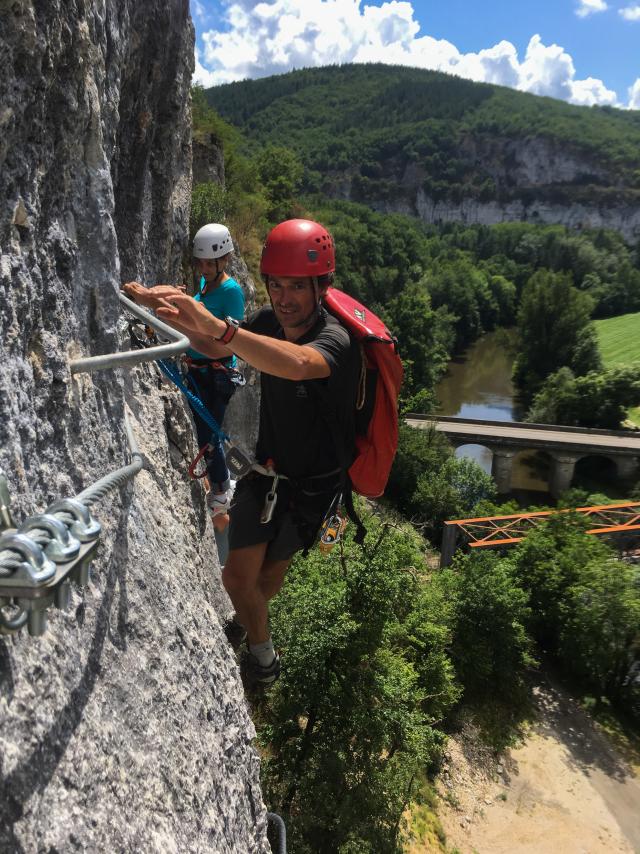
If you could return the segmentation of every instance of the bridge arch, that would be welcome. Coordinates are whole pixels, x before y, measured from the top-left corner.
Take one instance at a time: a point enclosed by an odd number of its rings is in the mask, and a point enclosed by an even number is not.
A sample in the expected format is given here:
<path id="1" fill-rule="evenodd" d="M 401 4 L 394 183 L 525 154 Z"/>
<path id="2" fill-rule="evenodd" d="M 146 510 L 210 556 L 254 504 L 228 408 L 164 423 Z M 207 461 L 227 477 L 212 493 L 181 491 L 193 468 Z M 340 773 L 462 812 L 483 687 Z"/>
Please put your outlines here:
<path id="1" fill-rule="evenodd" d="M 583 455 L 577 459 L 575 470 L 575 479 L 579 486 L 583 481 L 587 487 L 590 481 L 594 479 L 608 483 L 614 482 L 618 477 L 618 468 L 616 458 L 609 454 L 596 452 L 593 452 Z"/>
<path id="2" fill-rule="evenodd" d="M 491 473 L 493 456 L 493 448 L 488 444 L 484 444 L 472 442 L 466 442 L 464 443 L 454 443 L 454 450 L 456 458 L 466 457 L 473 460 L 487 473 Z"/>

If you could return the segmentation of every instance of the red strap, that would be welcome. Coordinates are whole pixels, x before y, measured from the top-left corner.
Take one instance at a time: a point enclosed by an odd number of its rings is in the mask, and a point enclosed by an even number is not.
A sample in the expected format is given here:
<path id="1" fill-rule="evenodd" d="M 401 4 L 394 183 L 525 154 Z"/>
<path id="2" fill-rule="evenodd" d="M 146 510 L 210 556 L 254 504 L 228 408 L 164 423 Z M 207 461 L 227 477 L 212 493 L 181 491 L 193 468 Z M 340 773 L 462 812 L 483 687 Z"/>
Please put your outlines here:
<path id="1" fill-rule="evenodd" d="M 204 455 L 206 451 L 209 447 L 208 443 L 201 448 L 196 456 L 191 463 L 188 470 L 189 476 L 193 479 L 201 479 L 207 475 L 207 470 L 206 465 L 202 474 L 196 474 L 195 469 L 197 465 L 200 460 Z"/>
<path id="2" fill-rule="evenodd" d="M 185 356 L 185 360 L 189 368 L 203 368 L 207 367 L 228 372 L 230 372 L 232 369 L 224 365 L 222 362 L 214 360 L 210 360 L 203 363 L 200 359 L 198 363 L 189 356 Z"/>

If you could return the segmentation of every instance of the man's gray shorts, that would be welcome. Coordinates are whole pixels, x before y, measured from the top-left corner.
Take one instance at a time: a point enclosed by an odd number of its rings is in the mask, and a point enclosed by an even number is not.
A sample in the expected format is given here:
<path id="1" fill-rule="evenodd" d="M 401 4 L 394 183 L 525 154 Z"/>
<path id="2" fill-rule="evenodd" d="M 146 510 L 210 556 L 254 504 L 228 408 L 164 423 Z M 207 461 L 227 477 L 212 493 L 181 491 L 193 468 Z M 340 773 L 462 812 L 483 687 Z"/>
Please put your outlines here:
<path id="1" fill-rule="evenodd" d="M 292 487 L 288 481 L 282 479 L 278 484 L 276 506 L 270 523 L 262 524 L 260 520 L 266 496 L 273 482 L 272 478 L 252 472 L 239 481 L 230 507 L 229 550 L 235 550 L 268 542 L 266 558 L 275 561 L 290 559 L 294 554 L 310 544 L 317 533 L 333 499 L 331 492 L 312 496 L 298 493 L 294 499 Z"/>

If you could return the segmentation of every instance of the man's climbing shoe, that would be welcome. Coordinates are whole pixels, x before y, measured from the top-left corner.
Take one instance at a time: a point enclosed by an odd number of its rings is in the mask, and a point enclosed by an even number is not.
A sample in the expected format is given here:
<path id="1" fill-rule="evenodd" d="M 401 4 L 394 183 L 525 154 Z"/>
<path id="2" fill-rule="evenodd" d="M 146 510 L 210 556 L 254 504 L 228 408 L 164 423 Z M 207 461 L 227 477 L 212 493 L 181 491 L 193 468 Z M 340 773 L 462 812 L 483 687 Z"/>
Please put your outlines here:
<path id="1" fill-rule="evenodd" d="M 273 683 L 280 675 L 280 659 L 278 654 L 276 653 L 272 663 L 267 666 L 261 665 L 257 658 L 248 652 L 242 657 L 241 668 L 249 684 L 253 686 L 260 686 L 265 687 Z"/>
<path id="2" fill-rule="evenodd" d="M 234 651 L 237 651 L 245 641 L 247 637 L 246 629 L 235 619 L 235 615 L 227 619 L 223 627 L 223 630 Z"/>

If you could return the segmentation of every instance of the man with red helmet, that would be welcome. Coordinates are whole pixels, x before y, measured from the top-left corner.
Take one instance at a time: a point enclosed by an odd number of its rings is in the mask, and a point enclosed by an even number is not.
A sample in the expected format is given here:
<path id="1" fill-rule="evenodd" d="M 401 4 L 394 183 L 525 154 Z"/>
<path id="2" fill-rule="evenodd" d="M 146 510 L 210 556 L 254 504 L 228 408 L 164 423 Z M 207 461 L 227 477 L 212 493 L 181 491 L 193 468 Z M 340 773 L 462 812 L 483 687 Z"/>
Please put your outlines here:
<path id="1" fill-rule="evenodd" d="M 279 591 L 294 553 L 311 545 L 342 482 L 341 451 L 336 448 L 323 415 L 330 405 L 350 460 L 355 444 L 354 404 L 361 363 L 359 349 L 344 327 L 322 307 L 322 299 L 336 271 L 333 240 L 322 224 L 298 218 L 281 223 L 270 232 L 262 249 L 261 268 L 271 302 L 239 326 L 231 317 L 220 321 L 177 290 L 156 313 L 189 335 L 193 346 L 203 353 L 222 344 L 261 372 L 260 424 L 256 452 L 257 468 L 239 482 L 230 512 L 229 553 L 222 579 L 236 610 L 236 622 L 228 627 L 240 643 L 246 630 L 248 654 L 245 660 L 250 680 L 267 685 L 279 676 L 280 664 L 268 630 L 268 601 Z"/>

